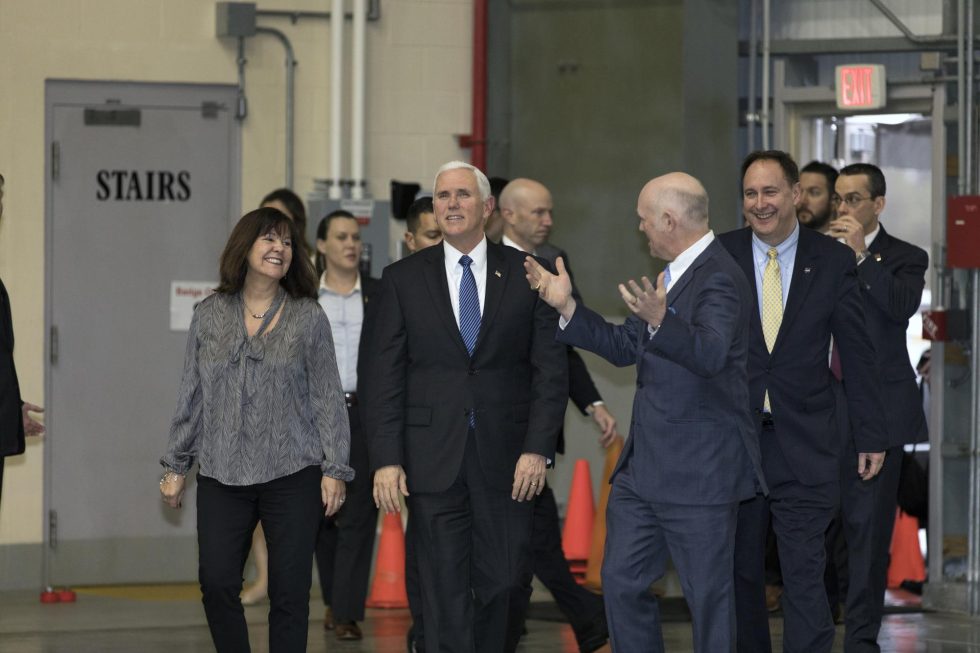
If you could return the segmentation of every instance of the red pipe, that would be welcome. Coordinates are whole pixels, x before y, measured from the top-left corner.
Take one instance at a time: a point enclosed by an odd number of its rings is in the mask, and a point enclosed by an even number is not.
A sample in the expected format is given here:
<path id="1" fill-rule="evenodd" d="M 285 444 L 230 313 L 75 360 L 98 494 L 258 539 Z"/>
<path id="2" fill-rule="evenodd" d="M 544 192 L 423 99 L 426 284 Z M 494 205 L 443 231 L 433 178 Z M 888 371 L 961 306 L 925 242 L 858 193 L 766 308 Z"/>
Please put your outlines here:
<path id="1" fill-rule="evenodd" d="M 487 88 L 487 46 L 488 0 L 474 0 L 473 64 L 472 77 L 472 122 L 471 133 L 458 136 L 459 147 L 471 147 L 471 164 L 484 171 L 486 167 L 486 110 Z"/>

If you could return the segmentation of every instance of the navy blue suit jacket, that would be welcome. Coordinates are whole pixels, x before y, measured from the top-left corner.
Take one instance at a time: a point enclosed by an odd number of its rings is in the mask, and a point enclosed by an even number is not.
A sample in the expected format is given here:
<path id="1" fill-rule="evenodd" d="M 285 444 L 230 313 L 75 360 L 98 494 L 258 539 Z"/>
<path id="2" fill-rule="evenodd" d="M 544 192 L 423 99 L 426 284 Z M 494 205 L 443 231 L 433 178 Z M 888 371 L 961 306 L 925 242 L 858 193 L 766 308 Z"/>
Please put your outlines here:
<path id="1" fill-rule="evenodd" d="M 564 330 L 559 332 L 559 340 L 592 351 L 619 366 L 637 364 L 637 384 L 629 437 L 611 480 L 630 456 L 636 490 L 648 501 L 687 505 L 716 505 L 747 499 L 764 487 L 757 431 L 749 408 L 747 364 L 750 313 L 754 304 L 748 285 L 732 258 L 714 241 L 669 289 L 667 298 L 669 309 L 656 334 L 651 339 L 645 322 L 632 315 L 621 325 L 613 325 L 580 304 Z"/>
<path id="2" fill-rule="evenodd" d="M 928 260 L 926 252 L 920 248 L 890 235 L 883 226 L 868 249 L 872 255 L 857 267 L 857 273 L 865 301 L 866 319 L 869 333 L 876 349 L 888 436 L 889 447 L 924 441 L 928 438 L 927 426 L 914 370 L 908 357 L 906 334 L 909 318 L 917 312 L 920 306 Z"/>
<path id="3" fill-rule="evenodd" d="M 873 344 L 867 332 L 862 299 L 858 286 L 855 257 L 850 248 L 817 232 L 800 228 L 794 268 L 782 321 L 772 352 L 768 352 L 763 335 L 756 288 L 751 229 L 747 227 L 720 235 L 719 239 L 741 268 L 752 289 L 749 362 L 750 406 L 757 411 L 762 409 L 767 388 L 778 437 L 778 444 L 794 476 L 805 486 L 839 482 L 841 442 L 829 367 L 830 338 L 833 334 L 839 352 L 856 447 L 862 453 L 882 452 L 887 448 L 887 437 Z"/>

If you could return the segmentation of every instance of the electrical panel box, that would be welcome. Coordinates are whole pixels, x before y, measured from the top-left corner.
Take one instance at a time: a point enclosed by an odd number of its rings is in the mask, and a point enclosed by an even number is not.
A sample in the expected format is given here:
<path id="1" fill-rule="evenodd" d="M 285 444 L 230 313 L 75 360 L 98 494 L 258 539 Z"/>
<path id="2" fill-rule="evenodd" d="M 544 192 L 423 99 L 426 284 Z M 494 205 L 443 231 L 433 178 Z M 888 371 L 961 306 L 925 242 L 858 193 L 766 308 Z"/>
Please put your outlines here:
<path id="1" fill-rule="evenodd" d="M 256 33 L 256 4 L 244 2 L 217 2 L 216 7 L 216 37 L 253 37 Z"/>
<path id="2" fill-rule="evenodd" d="M 383 269 L 390 263 L 389 250 L 390 219 L 391 207 L 390 202 L 373 199 L 329 199 L 323 186 L 317 182 L 317 187 L 307 198 L 307 239 L 311 245 L 315 247 L 317 226 L 327 214 L 339 209 L 346 210 L 353 214 L 360 224 L 361 236 L 364 247 L 362 255 L 362 271 L 366 268 L 370 270 L 370 276 L 380 278 Z"/>
<path id="3" fill-rule="evenodd" d="M 947 246 L 946 261 L 949 268 L 980 269 L 980 196 L 956 196 L 948 198 L 947 205 Z"/>

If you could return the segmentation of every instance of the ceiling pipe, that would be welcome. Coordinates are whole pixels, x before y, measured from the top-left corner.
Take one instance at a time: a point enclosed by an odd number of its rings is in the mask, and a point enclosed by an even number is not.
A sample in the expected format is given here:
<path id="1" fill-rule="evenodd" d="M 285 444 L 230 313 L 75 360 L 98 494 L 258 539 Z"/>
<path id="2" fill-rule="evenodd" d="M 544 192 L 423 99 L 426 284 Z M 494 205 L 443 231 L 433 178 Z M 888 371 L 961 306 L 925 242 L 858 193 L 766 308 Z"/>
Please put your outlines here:
<path id="1" fill-rule="evenodd" d="M 870 0 L 871 4 L 875 6 L 895 27 L 899 29 L 906 38 L 911 41 L 918 44 L 926 44 L 949 43 L 957 38 L 953 36 L 941 35 L 916 35 L 886 6 L 882 0 Z"/>

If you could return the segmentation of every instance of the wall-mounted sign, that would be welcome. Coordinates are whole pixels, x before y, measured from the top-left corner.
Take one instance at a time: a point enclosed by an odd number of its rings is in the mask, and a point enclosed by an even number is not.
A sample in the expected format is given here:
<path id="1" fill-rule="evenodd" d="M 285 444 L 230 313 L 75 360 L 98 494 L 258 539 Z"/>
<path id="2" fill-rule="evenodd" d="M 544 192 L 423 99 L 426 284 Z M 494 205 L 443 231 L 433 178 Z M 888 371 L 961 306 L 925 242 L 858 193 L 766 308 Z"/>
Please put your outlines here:
<path id="1" fill-rule="evenodd" d="M 360 225 L 367 225 L 370 223 L 374 208 L 375 201 L 372 199 L 362 199 L 358 200 L 352 199 L 342 199 L 340 203 L 340 207 L 354 215 Z"/>
<path id="2" fill-rule="evenodd" d="M 191 198 L 190 172 L 185 170 L 176 171 L 158 170 L 126 170 L 120 169 L 112 170 L 102 169 L 96 173 L 96 198 L 100 201 L 185 201 Z"/>
<path id="3" fill-rule="evenodd" d="M 202 300 L 211 295 L 219 284 L 215 282 L 185 281 L 172 281 L 170 295 L 170 330 L 175 331 L 188 331 L 194 309 Z"/>
<path id="4" fill-rule="evenodd" d="M 836 66 L 835 73 L 837 107 L 841 109 L 861 110 L 870 109 L 877 109 L 886 106 L 886 78 L 884 65 L 876 64 L 850 64 Z"/>

